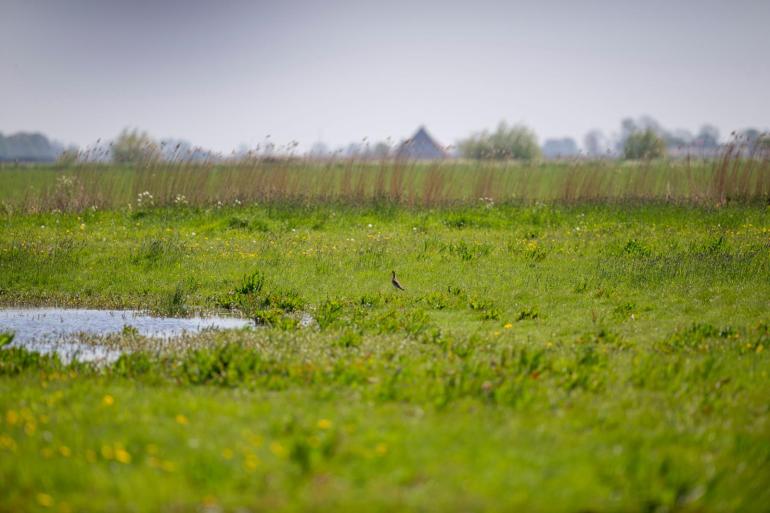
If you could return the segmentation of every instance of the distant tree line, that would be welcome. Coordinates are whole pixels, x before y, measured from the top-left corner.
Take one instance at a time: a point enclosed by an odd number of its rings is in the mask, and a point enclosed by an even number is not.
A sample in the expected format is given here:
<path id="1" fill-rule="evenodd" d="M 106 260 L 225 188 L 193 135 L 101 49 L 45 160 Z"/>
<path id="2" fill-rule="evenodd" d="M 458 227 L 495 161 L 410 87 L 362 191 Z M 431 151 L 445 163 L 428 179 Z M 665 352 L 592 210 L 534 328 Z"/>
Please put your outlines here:
<path id="1" fill-rule="evenodd" d="M 697 133 L 693 134 L 686 130 L 668 130 L 650 116 L 643 116 L 635 120 L 631 118 L 624 118 L 621 122 L 619 133 L 607 136 L 598 130 L 592 130 L 585 136 L 583 145 L 586 155 L 590 157 L 619 157 L 627 159 L 645 159 L 660 158 L 668 155 L 679 156 L 694 151 L 705 156 L 716 155 L 721 147 L 719 130 L 715 127 L 707 124 L 703 125 Z"/>
<path id="2" fill-rule="evenodd" d="M 660 158 L 665 156 L 682 157 L 689 155 L 708 157 L 716 156 L 727 142 L 736 143 L 743 154 L 749 154 L 770 151 L 770 136 L 753 128 L 733 132 L 727 140 L 722 140 L 718 129 L 712 125 L 705 124 L 694 134 L 686 130 L 668 130 L 650 116 L 643 116 L 638 119 L 628 118 L 622 119 L 618 134 L 606 135 L 598 130 L 588 131 L 583 140 L 583 151 L 578 150 L 577 145 L 572 138 L 556 139 L 547 139 L 543 146 L 543 155 L 547 158 L 561 158 L 582 155 L 593 158 L 622 158 L 632 160 Z"/>
<path id="3" fill-rule="evenodd" d="M 715 126 L 704 124 L 695 135 L 686 130 L 668 130 L 650 116 L 643 116 L 637 119 L 626 118 L 621 121 L 619 131 L 608 135 L 593 129 L 584 136 L 581 150 L 575 140 L 569 137 L 546 139 L 541 147 L 534 131 L 521 124 L 511 125 L 501 121 L 494 131 L 483 130 L 457 142 L 452 153 L 463 158 L 479 160 L 516 160 L 529 161 L 544 158 L 550 159 L 583 157 L 594 158 L 622 158 L 632 160 L 645 160 L 670 156 L 675 158 L 690 155 L 709 157 L 717 156 L 723 147 L 719 131 Z M 244 145 L 229 158 L 181 140 L 169 139 L 157 141 L 139 129 L 124 129 L 116 138 L 108 142 L 97 141 L 95 145 L 83 150 L 72 147 L 65 149 L 61 144 L 51 141 L 41 133 L 18 133 L 5 136 L 0 132 L 0 161 L 37 162 L 52 162 L 56 160 L 63 165 L 79 162 L 111 162 L 129 164 L 157 161 L 208 162 L 231 158 L 237 160 L 256 158 L 294 157 L 298 144 L 295 140 L 284 146 L 277 146 L 267 136 L 264 143 L 250 149 Z M 332 151 L 321 141 L 314 144 L 305 155 L 311 158 L 352 158 L 364 160 L 379 160 L 393 158 L 397 147 L 388 139 L 381 141 L 370 141 L 366 138 Z M 745 155 L 755 154 L 770 155 L 770 134 L 750 128 L 731 134 L 729 141 L 737 143 L 740 152 Z"/>
<path id="4" fill-rule="evenodd" d="M 64 150 L 63 146 L 57 143 L 52 142 L 44 135 L 40 133 L 30 133 L 21 132 L 5 136 L 0 132 L 0 161 L 50 162 L 54 161 Z"/>
<path id="5" fill-rule="evenodd" d="M 719 129 L 710 125 L 704 125 L 695 136 L 686 130 L 667 130 L 651 117 L 644 116 L 636 120 L 627 117 L 621 121 L 619 132 L 608 136 L 597 130 L 591 131 L 584 136 L 582 153 L 575 140 L 569 137 L 547 139 L 540 147 L 535 133 L 524 125 L 509 126 L 502 121 L 494 132 L 482 131 L 460 141 L 458 145 L 459 155 L 465 158 L 493 160 L 515 159 L 527 161 L 539 158 L 570 158 L 582 155 L 592 158 L 622 158 L 632 160 L 661 158 L 669 154 L 676 156 L 694 150 L 705 156 L 715 156 L 721 147 Z M 761 140 L 762 135 L 756 130 L 750 129 L 741 133 L 748 134 L 747 140 Z"/>

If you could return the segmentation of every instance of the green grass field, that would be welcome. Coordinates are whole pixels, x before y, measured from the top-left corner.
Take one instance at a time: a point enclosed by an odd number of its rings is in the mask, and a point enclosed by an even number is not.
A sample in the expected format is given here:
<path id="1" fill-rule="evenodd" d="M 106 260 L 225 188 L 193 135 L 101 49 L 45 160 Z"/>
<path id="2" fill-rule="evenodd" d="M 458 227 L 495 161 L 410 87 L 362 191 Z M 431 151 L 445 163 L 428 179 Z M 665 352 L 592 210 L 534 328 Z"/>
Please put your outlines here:
<path id="1" fill-rule="evenodd" d="M 374 198 L 357 204 L 341 201 L 192 202 L 175 206 L 88 208 L 72 212 L 8 206 L 0 221 L 0 304 L 148 309 L 159 314 L 230 311 L 259 320 L 258 328 L 202 334 L 162 347 L 130 332 L 91 342 L 127 348 L 127 354 L 111 365 L 67 364 L 18 349 L 0 349 L 0 511 L 565 511 L 697 512 L 766 511 L 770 500 L 770 211 L 766 202 L 669 204 L 663 201 L 536 203 L 485 200 L 430 206 Z M 396 270 L 406 293 L 390 285 L 390 270 Z M 301 314 L 313 315 L 312 326 L 299 325 Z"/>

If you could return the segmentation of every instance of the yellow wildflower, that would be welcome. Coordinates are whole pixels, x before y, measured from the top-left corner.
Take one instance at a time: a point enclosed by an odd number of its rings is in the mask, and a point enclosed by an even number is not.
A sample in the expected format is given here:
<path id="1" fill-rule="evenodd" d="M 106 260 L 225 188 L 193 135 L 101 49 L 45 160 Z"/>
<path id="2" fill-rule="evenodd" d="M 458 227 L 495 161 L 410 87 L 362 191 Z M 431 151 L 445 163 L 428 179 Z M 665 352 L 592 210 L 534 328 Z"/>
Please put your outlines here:
<path id="1" fill-rule="evenodd" d="M 131 458 L 130 454 L 126 450 L 122 448 L 119 448 L 115 450 L 115 459 L 121 463 L 125 464 L 129 464 L 131 462 Z"/>
<path id="2" fill-rule="evenodd" d="M 252 454 L 248 454 L 244 460 L 244 466 L 247 470 L 251 470 L 252 471 L 256 469 L 259 463 L 259 459 L 254 455 Z"/>
<path id="3" fill-rule="evenodd" d="M 286 451 L 284 447 L 278 442 L 272 442 L 270 445 L 270 449 L 273 454 L 279 457 L 284 457 L 286 453 Z"/>
<path id="4" fill-rule="evenodd" d="M 0 448 L 4 448 L 15 452 L 17 446 L 15 440 L 8 435 L 2 434 L 0 437 Z"/>
<path id="5" fill-rule="evenodd" d="M 317 426 L 319 429 L 326 430 L 330 429 L 332 427 L 332 423 L 330 420 L 326 419 L 321 419 L 317 422 Z"/>
<path id="6" fill-rule="evenodd" d="M 104 396 L 102 400 L 102 404 L 106 406 L 112 406 L 114 403 L 114 397 L 108 394 Z"/>
<path id="7" fill-rule="evenodd" d="M 181 425 L 187 425 L 189 422 L 188 418 L 184 415 L 180 414 L 177 414 L 175 418 L 176 422 Z"/>
<path id="8" fill-rule="evenodd" d="M 37 501 L 39 505 L 44 507 L 48 507 L 52 506 L 54 502 L 53 498 L 49 495 L 44 493 L 38 493 L 36 496 Z"/>
<path id="9" fill-rule="evenodd" d="M 506 323 L 504 326 L 505 329 L 511 329 L 513 327 L 512 323 Z"/>

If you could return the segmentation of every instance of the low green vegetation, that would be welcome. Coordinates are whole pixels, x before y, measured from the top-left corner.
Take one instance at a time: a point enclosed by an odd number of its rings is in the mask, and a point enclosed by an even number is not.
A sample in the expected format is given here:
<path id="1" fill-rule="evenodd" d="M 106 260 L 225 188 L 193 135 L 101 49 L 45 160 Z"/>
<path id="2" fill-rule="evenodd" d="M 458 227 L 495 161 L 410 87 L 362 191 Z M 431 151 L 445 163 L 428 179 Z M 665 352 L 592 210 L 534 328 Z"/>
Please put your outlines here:
<path id="1" fill-rule="evenodd" d="M 254 329 L 194 335 L 162 347 L 128 328 L 99 342 L 127 350 L 118 361 L 103 364 L 67 363 L 10 345 L 0 350 L 0 511 L 639 511 L 765 511 L 770 497 L 770 211 L 763 203 L 689 206 L 647 202 L 614 204 L 516 204 L 485 199 L 452 206 L 410 206 L 382 200 L 362 203 L 274 202 L 155 206 L 133 200 L 131 207 L 60 212 L 5 212 L 0 225 L 0 304 L 147 309 L 170 315 L 223 311 L 256 319 Z M 390 286 L 390 271 L 395 269 L 406 293 Z"/>

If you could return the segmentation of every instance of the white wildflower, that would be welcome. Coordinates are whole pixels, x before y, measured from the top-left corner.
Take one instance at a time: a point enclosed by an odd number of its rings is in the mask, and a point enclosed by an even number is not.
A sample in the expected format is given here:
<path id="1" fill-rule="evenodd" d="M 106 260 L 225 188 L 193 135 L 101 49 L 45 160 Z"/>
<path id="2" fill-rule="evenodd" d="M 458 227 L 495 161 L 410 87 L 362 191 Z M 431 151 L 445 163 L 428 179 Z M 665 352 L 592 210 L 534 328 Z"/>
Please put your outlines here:
<path id="1" fill-rule="evenodd" d="M 136 203 L 138 207 L 149 207 L 154 205 L 154 199 L 152 195 L 149 191 L 145 191 L 138 194 Z"/>

